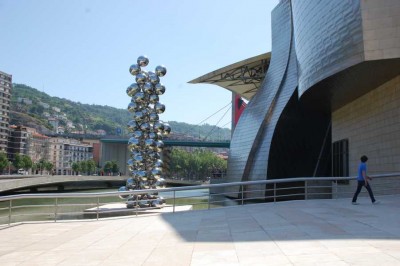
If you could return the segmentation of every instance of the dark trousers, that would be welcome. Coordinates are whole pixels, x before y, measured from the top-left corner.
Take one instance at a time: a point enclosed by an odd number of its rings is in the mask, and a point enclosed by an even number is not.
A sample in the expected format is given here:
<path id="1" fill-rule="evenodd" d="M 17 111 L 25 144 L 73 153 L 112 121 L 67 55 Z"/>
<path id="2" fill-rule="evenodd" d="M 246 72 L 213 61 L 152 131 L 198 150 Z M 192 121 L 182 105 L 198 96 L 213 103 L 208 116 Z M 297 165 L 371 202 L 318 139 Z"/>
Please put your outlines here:
<path id="1" fill-rule="evenodd" d="M 358 181 L 358 184 L 357 189 L 353 197 L 352 202 L 356 202 L 357 200 L 357 198 L 363 186 L 365 186 L 368 192 L 372 202 L 375 202 L 375 199 L 373 193 L 369 184 L 368 182 L 366 186 L 365 185 L 365 181 Z"/>

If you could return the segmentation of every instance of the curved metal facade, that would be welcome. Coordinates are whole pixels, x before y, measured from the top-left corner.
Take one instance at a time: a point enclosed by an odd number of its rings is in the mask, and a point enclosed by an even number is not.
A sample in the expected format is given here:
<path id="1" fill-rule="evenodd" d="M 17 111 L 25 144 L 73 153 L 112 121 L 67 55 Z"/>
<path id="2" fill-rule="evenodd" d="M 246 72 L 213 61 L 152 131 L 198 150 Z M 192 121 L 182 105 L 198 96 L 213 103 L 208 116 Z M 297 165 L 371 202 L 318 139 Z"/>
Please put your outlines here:
<path id="1" fill-rule="evenodd" d="M 294 25 L 294 35 L 299 71 L 299 94 L 300 96 L 308 89 L 320 81 L 364 60 L 363 51 L 363 44 L 362 25 L 360 5 L 360 1 L 349 1 L 335 0 L 333 1 L 292 1 L 292 10 Z"/>
<path id="2" fill-rule="evenodd" d="M 292 27 L 290 1 L 281 1 L 272 14 L 272 48 L 274 52 L 271 58 L 271 62 L 262 86 L 247 106 L 240 119 L 237 125 L 232 138 L 228 164 L 228 170 L 227 175 L 230 181 L 235 181 L 265 179 L 266 175 L 265 163 L 267 162 L 269 151 L 259 149 L 261 145 L 265 145 L 269 146 L 264 138 L 266 127 L 268 132 L 273 132 L 273 128 L 276 124 L 277 120 L 275 106 L 282 105 L 278 100 L 290 59 L 291 49 Z M 255 160 L 264 162 L 261 164 L 252 164 Z"/>
<path id="3" fill-rule="evenodd" d="M 377 32 L 374 37 L 365 28 L 376 21 L 365 23 L 365 19 L 371 17 L 371 3 L 360 3 L 360 1 L 326 0 L 319 1 L 281 0 L 272 13 L 272 58 L 262 86 L 248 104 L 237 125 L 231 140 L 227 177 L 229 182 L 307 176 L 330 175 L 331 111 L 362 95 L 400 73 L 400 56 L 393 56 L 393 50 L 386 49 L 392 54 L 387 58 L 376 56 L 370 61 L 374 53 L 370 51 L 365 52 L 366 40 L 376 40 L 381 33 Z M 262 197 L 265 193 L 265 187 L 260 187 L 258 192 L 254 192 L 246 197 Z M 235 197 L 236 190 L 231 189 L 225 191 L 227 195 Z M 400 35 L 400 29 L 395 28 L 395 34 Z M 380 5 L 376 0 L 372 6 Z M 376 7 L 375 14 L 380 12 Z"/>

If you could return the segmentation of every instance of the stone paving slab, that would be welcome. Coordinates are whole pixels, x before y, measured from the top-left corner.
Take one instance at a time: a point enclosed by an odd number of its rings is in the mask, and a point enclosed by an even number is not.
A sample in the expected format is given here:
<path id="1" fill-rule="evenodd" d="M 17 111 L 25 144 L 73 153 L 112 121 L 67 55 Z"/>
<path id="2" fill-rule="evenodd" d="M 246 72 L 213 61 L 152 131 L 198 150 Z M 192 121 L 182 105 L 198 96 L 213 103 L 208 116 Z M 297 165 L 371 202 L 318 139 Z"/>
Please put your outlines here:
<path id="1" fill-rule="evenodd" d="M 380 197 L 381 205 L 372 205 L 367 198 L 359 198 L 360 205 L 351 205 L 349 199 L 296 201 L 248 205 L 200 211 L 191 211 L 175 213 L 162 213 L 154 215 L 96 221 L 45 223 L 31 223 L 14 226 L 0 230 L 0 266 L 17 265 L 151 265 L 340 265 L 400 265 L 400 196 Z"/>

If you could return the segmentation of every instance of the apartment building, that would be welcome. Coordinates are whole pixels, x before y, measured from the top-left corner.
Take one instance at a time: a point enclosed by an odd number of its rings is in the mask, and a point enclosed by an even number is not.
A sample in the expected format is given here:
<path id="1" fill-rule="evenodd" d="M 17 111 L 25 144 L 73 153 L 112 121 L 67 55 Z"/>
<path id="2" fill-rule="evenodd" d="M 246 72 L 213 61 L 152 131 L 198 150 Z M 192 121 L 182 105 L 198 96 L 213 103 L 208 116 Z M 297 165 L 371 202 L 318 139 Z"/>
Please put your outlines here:
<path id="1" fill-rule="evenodd" d="M 73 139 L 68 139 L 56 137 L 57 138 L 49 138 L 49 148 L 50 162 L 52 162 L 54 166 L 55 173 L 58 175 L 68 175 L 73 174 L 72 168 L 72 164 L 77 162 L 90 160 L 93 159 L 93 148 L 91 145 L 83 143 L 77 140 Z"/>
<path id="2" fill-rule="evenodd" d="M 0 71 L 0 152 L 7 152 L 8 141 L 9 133 L 9 115 L 10 103 L 12 87 L 12 76 L 4 72 Z"/>

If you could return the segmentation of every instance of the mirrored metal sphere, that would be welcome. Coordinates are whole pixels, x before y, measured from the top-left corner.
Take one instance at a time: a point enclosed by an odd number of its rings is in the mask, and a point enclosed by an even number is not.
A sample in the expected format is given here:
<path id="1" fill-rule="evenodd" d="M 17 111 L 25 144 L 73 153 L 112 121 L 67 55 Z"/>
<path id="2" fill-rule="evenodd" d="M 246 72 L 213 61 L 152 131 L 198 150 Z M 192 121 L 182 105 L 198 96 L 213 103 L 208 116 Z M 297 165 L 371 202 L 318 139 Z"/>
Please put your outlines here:
<path id="1" fill-rule="evenodd" d="M 142 179 L 147 178 L 147 176 L 148 176 L 146 171 L 142 170 L 143 171 L 138 171 L 138 177 L 140 177 Z"/>
<path id="2" fill-rule="evenodd" d="M 125 187 L 127 186 L 123 186 L 121 187 L 120 187 L 118 191 L 121 192 L 125 192 L 129 190 Z M 129 197 L 129 195 L 120 195 L 118 196 L 122 199 L 125 199 Z"/>
<path id="3" fill-rule="evenodd" d="M 136 77 L 136 83 L 140 84 L 144 84 L 147 80 L 147 76 L 142 72 L 141 72 L 137 74 Z"/>
<path id="4" fill-rule="evenodd" d="M 157 159 L 154 164 L 154 166 L 158 168 L 162 168 L 164 163 L 163 162 L 162 160 L 158 159 Z"/>
<path id="5" fill-rule="evenodd" d="M 156 142 L 152 139 L 146 139 L 145 141 L 145 145 L 148 147 L 152 148 L 156 146 Z"/>
<path id="6" fill-rule="evenodd" d="M 171 128 L 169 124 L 165 123 L 164 122 L 164 126 L 163 135 L 168 136 L 170 134 L 171 130 Z"/>
<path id="7" fill-rule="evenodd" d="M 159 178 L 161 178 L 162 173 L 162 169 L 160 168 L 156 168 L 152 169 L 151 173 L 154 177 L 158 179 Z"/>
<path id="8" fill-rule="evenodd" d="M 143 55 L 141 57 L 140 55 L 137 59 L 137 63 L 139 66 L 144 67 L 148 65 L 149 61 L 150 60 L 146 57 L 148 56 Z"/>
<path id="9" fill-rule="evenodd" d="M 136 121 L 140 123 L 141 122 L 143 121 L 144 115 L 142 111 L 136 111 L 133 116 L 133 117 Z"/>
<path id="10" fill-rule="evenodd" d="M 146 122 L 147 123 L 142 123 L 140 126 L 141 131 L 144 132 L 142 131 L 146 132 L 150 130 L 150 124 Z"/>
<path id="11" fill-rule="evenodd" d="M 129 137 L 128 144 L 129 148 L 131 149 L 135 149 L 139 147 L 140 145 L 140 140 L 136 138 L 132 137 L 130 139 Z"/>
<path id="12" fill-rule="evenodd" d="M 147 94 L 152 94 L 154 90 L 153 85 L 153 84 L 149 82 L 145 82 L 147 83 L 144 83 L 143 88 L 143 92 Z"/>
<path id="13" fill-rule="evenodd" d="M 161 178 L 159 178 L 156 183 L 157 184 L 155 184 L 157 188 L 162 188 L 166 187 L 166 183 L 165 179 Z M 162 203 L 165 203 L 165 200 L 164 199 L 160 199 L 161 204 Z M 162 198 L 161 196 L 160 198 Z"/>
<path id="14" fill-rule="evenodd" d="M 153 128 L 153 130 L 156 132 L 165 130 L 164 129 L 164 124 L 162 122 L 158 121 L 154 123 Z"/>
<path id="15" fill-rule="evenodd" d="M 130 120 L 132 121 L 129 121 L 127 125 L 129 133 L 130 132 L 134 132 L 134 131 L 139 129 L 139 124 L 134 120 Z"/>
<path id="16" fill-rule="evenodd" d="M 133 185 L 135 183 L 133 178 L 128 178 L 126 182 L 126 186 L 128 187 Z"/>
<path id="17" fill-rule="evenodd" d="M 159 102 L 155 104 L 155 109 L 158 114 L 160 114 L 164 112 L 165 110 L 165 105 Z"/>
<path id="18" fill-rule="evenodd" d="M 145 163 L 145 160 L 143 156 L 139 155 L 135 155 L 133 159 L 135 164 L 140 163 Z"/>
<path id="19" fill-rule="evenodd" d="M 133 132 L 132 132 L 131 136 L 135 138 L 139 139 L 143 137 L 143 132 L 141 130 L 137 130 Z"/>
<path id="20" fill-rule="evenodd" d="M 156 147 L 156 151 L 158 152 L 162 152 L 162 150 L 164 147 L 164 142 L 160 140 L 157 140 L 155 143 Z"/>
<path id="21" fill-rule="evenodd" d="M 153 113 L 153 112 L 149 114 L 149 121 L 154 122 L 159 120 L 159 117 L 157 113 Z"/>
<path id="22" fill-rule="evenodd" d="M 142 92 L 137 92 L 132 98 L 132 99 L 134 102 L 139 104 L 144 102 L 145 98 L 145 94 Z"/>
<path id="23" fill-rule="evenodd" d="M 159 98 L 158 95 L 154 94 L 153 94 L 149 96 L 149 103 L 151 104 L 155 104 L 159 102 Z"/>
<path id="24" fill-rule="evenodd" d="M 162 65 L 160 65 L 155 68 L 155 73 L 160 77 L 162 77 L 166 75 L 167 71 L 166 67 Z"/>
<path id="25" fill-rule="evenodd" d="M 148 77 L 150 82 L 155 85 L 156 83 L 157 85 L 160 81 L 159 76 L 154 73 L 155 72 L 148 72 Z"/>
<path id="26" fill-rule="evenodd" d="M 132 64 L 129 69 L 129 72 L 133 75 L 137 75 L 141 70 L 140 66 L 137 64 Z"/>
<path id="27" fill-rule="evenodd" d="M 127 89 L 126 91 L 127 95 L 131 97 L 136 94 L 136 93 L 140 91 L 140 87 L 139 84 L 135 83 L 132 83 Z"/>
<path id="28" fill-rule="evenodd" d="M 159 132 L 157 132 L 157 138 L 158 140 L 162 140 L 164 137 L 163 133 Z"/>
<path id="29" fill-rule="evenodd" d="M 139 110 L 139 105 L 135 102 L 131 102 L 128 104 L 128 108 L 127 108 L 129 112 L 134 112 Z"/>
<path id="30" fill-rule="evenodd" d="M 164 94 L 166 89 L 164 85 L 160 83 L 159 83 L 155 85 L 155 92 L 157 95 L 161 95 Z"/>

